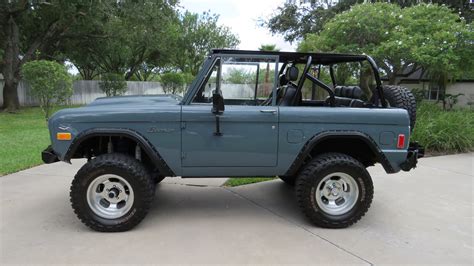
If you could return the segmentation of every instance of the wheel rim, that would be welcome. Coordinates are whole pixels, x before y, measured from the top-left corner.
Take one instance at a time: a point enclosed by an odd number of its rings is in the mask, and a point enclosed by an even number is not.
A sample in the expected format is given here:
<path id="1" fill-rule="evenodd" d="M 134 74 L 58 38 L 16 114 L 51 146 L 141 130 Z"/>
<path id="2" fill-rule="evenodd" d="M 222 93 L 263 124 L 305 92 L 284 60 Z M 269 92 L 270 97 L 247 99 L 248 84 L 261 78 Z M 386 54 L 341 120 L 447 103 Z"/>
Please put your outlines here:
<path id="1" fill-rule="evenodd" d="M 359 195 L 359 189 L 355 179 L 351 175 L 340 172 L 332 173 L 324 177 L 319 183 L 315 193 L 316 201 L 321 210 L 331 215 L 341 215 L 346 213 L 352 209 L 356 203 Z"/>
<path id="2" fill-rule="evenodd" d="M 123 178 L 117 175 L 108 174 L 99 176 L 91 182 L 87 190 L 87 201 L 90 208 L 96 215 L 106 219 L 114 219 L 119 218 L 126 214 L 132 207 L 134 200 L 134 194 L 131 185 Z"/>

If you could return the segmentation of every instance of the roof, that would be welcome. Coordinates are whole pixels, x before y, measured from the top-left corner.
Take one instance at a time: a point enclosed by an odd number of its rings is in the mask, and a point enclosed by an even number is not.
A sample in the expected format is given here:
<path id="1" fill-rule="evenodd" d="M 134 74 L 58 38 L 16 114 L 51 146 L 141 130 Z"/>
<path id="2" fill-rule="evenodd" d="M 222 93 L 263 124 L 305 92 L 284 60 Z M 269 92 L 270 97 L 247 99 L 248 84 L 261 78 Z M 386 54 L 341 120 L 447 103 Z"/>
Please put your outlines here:
<path id="1" fill-rule="evenodd" d="M 257 55 L 276 55 L 280 57 L 280 61 L 290 61 L 298 63 L 306 63 L 308 56 L 312 56 L 313 64 L 321 64 L 326 65 L 347 62 L 355 62 L 367 60 L 367 55 L 346 54 L 324 53 L 308 53 L 296 52 L 274 51 L 243 50 L 221 49 L 213 49 L 211 54 L 229 54 L 236 55 L 234 54 Z"/>

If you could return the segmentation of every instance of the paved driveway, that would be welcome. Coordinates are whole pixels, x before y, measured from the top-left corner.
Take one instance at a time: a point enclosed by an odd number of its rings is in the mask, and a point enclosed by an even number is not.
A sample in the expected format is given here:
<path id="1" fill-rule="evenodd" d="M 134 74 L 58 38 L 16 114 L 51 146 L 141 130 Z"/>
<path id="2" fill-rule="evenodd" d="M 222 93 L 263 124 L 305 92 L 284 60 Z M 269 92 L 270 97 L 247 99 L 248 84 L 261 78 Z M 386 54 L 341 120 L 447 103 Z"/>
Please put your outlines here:
<path id="1" fill-rule="evenodd" d="M 74 161 L 73 166 L 62 163 L 41 166 L 0 178 L 0 264 L 11 263 L 232 263 L 350 263 L 357 264 L 410 263 L 473 264 L 473 173 L 474 153 L 422 159 L 419 167 L 412 172 L 386 175 L 380 167 L 369 168 L 375 182 L 375 197 L 372 206 L 360 222 L 348 229 L 336 230 L 321 229 L 310 225 L 301 214 L 296 205 L 292 189 L 279 180 L 233 188 L 220 187 L 224 179 L 207 180 L 168 178 L 157 187 L 156 198 L 151 211 L 145 220 L 133 230 L 125 233 L 99 233 L 91 231 L 78 221 L 70 208 L 68 196 L 70 180 L 84 161 Z"/>

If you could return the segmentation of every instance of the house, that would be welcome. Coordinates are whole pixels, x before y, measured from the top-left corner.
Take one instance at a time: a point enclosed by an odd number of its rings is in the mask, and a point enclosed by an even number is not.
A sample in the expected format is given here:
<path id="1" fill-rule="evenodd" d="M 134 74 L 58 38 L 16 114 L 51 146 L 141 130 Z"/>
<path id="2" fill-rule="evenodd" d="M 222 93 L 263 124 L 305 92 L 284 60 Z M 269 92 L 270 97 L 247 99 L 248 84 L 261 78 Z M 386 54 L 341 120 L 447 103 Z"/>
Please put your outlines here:
<path id="1" fill-rule="evenodd" d="M 397 81 L 399 85 L 406 87 L 411 90 L 416 89 L 423 90 L 425 93 L 425 99 L 432 101 L 438 101 L 440 94 L 440 88 L 438 84 L 431 81 L 427 74 L 420 69 L 410 74 L 401 74 L 397 75 Z M 446 89 L 446 93 L 449 94 L 456 95 L 461 93 L 462 95 L 458 97 L 458 102 L 455 106 L 462 107 L 469 107 L 474 104 L 474 77 L 466 77 L 455 80 L 457 81 L 448 83 Z M 382 77 L 382 81 L 387 82 L 388 78 L 386 76 Z M 407 69 L 406 73 L 411 72 L 411 69 Z"/>

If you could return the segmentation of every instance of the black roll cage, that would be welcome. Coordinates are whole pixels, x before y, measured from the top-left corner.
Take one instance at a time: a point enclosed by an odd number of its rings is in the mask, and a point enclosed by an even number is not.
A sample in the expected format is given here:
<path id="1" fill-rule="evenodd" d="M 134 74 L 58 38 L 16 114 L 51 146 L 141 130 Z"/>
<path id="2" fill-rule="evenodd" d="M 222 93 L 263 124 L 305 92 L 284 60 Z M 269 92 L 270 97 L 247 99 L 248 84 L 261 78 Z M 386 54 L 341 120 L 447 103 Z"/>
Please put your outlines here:
<path id="1" fill-rule="evenodd" d="M 286 67 L 290 63 L 294 64 L 303 62 L 302 60 L 306 57 L 306 64 L 302 74 L 298 83 L 298 92 L 301 92 L 305 80 L 308 79 L 313 83 L 312 96 L 314 93 L 315 84 L 329 93 L 329 102 L 331 107 L 335 107 L 335 95 L 333 89 L 320 80 L 321 65 L 328 65 L 333 88 L 336 88 L 336 83 L 333 66 L 335 64 L 342 63 L 367 61 L 371 67 L 376 83 L 377 96 L 374 100 L 374 104 L 380 100 L 383 107 L 387 107 L 383 92 L 382 84 L 376 63 L 370 56 L 364 55 L 327 54 L 318 53 L 313 54 L 307 53 L 294 53 L 301 57 L 295 57 L 295 61 L 289 61 L 283 62 L 283 64 L 279 71 L 278 76 L 282 75 Z M 318 65 L 318 77 L 314 77 L 309 71 L 312 65 Z M 313 55 L 320 57 L 319 64 L 318 63 L 318 59 L 313 59 Z"/>
<path id="2" fill-rule="evenodd" d="M 231 56 L 240 55 L 249 57 L 266 57 L 277 58 L 276 67 L 280 62 L 282 65 L 278 74 L 275 72 L 275 81 L 282 74 L 288 64 L 306 64 L 298 82 L 298 92 L 300 92 L 307 78 L 313 83 L 313 92 L 316 85 L 327 91 L 330 97 L 329 102 L 331 106 L 335 106 L 335 97 L 333 88 L 335 87 L 336 83 L 334 75 L 333 65 L 340 63 L 360 62 L 367 61 L 371 67 L 376 83 L 376 93 L 372 103 L 377 107 L 379 102 L 385 108 L 387 104 L 384 97 L 382 84 L 378 68 L 373 58 L 367 55 L 324 53 L 312 53 L 290 52 L 268 51 L 236 50 L 226 49 L 214 49 L 207 59 L 215 58 L 215 56 Z M 208 73 L 216 61 L 206 60 L 201 68 L 203 68 L 191 85 L 181 104 L 189 104 L 200 86 L 207 80 Z M 312 65 L 318 65 L 320 70 L 321 65 L 329 66 L 333 89 L 329 86 L 320 80 L 320 71 L 318 71 L 318 76 L 314 77 L 309 71 Z"/>

